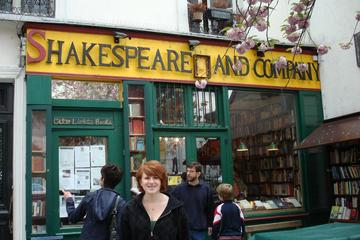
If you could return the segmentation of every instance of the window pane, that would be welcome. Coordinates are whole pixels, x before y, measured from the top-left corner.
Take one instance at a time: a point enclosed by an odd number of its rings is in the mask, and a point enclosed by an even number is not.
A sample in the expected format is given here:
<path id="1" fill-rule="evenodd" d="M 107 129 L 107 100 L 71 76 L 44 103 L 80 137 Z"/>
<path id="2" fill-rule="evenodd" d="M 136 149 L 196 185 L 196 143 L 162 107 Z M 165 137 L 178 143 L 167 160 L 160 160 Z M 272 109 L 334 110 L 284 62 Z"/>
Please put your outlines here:
<path id="1" fill-rule="evenodd" d="M 216 108 L 216 102 L 215 89 L 210 89 L 212 88 L 208 87 L 207 90 L 197 90 L 193 92 L 193 111 L 194 123 L 195 125 L 216 124 L 218 123 Z"/>
<path id="2" fill-rule="evenodd" d="M 106 164 L 108 157 L 108 141 L 107 137 L 79 136 L 71 136 L 69 137 L 59 137 L 59 188 L 71 192 L 74 198 L 75 206 L 76 208 L 77 206 L 88 192 L 100 189 L 101 167 Z M 59 214 L 61 227 L 64 227 L 70 224 L 67 217 L 68 217 L 66 210 L 66 204 L 63 196 L 59 194 Z M 78 225 L 82 223 L 77 223 Z"/>
<path id="3" fill-rule="evenodd" d="M 31 186 L 32 192 L 32 233 L 36 234 L 41 233 L 46 233 L 46 122 L 46 111 L 32 111 L 32 154 L 31 158 L 32 172 L 32 182 Z"/>
<path id="4" fill-rule="evenodd" d="M 59 80 L 52 80 L 52 99 L 66 99 L 89 100 L 99 100 L 120 101 L 120 84 L 118 83 L 99 82 L 81 81 Z"/>
<path id="5" fill-rule="evenodd" d="M 181 182 L 181 176 L 180 178 L 181 173 L 186 172 L 186 158 L 185 141 L 185 137 L 179 136 L 173 137 L 159 137 L 160 151 L 160 162 L 165 166 L 168 173 L 169 177 L 169 181 L 170 185 L 175 185 Z M 174 176 L 172 178 L 170 176 Z M 174 181 L 170 181 L 172 179 Z"/>
<path id="6" fill-rule="evenodd" d="M 295 116 L 295 99 L 293 95 L 289 94 L 285 94 L 238 91 L 229 91 L 229 104 L 231 123 L 234 178 L 236 194 L 236 198 L 241 201 L 240 205 L 249 205 L 250 210 L 269 209 L 288 208 L 301 207 L 302 199 L 300 179 L 299 156 L 293 149 L 297 142 Z"/>
<path id="7" fill-rule="evenodd" d="M 197 157 L 197 161 L 203 166 L 203 171 L 204 180 L 212 187 L 214 194 L 216 188 L 222 181 L 221 165 L 220 152 L 220 138 L 204 137 L 197 137 L 196 140 Z"/>
<path id="8" fill-rule="evenodd" d="M 173 84 L 158 84 L 156 88 L 157 110 L 157 120 L 158 124 L 165 125 L 185 125 L 184 102 L 184 90 L 181 86 Z"/>

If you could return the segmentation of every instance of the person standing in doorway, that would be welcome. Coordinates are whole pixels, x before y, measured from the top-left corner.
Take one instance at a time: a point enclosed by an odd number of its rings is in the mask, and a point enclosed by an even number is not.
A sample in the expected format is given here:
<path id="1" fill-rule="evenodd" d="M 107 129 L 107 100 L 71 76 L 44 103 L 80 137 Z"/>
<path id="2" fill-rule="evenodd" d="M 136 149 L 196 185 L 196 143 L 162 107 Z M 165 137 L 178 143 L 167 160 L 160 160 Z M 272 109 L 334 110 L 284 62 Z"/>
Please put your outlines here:
<path id="1" fill-rule="evenodd" d="M 136 177 L 138 183 L 139 189 L 141 193 L 127 203 L 123 211 L 121 226 L 122 232 L 122 239 L 127 240 L 148 240 L 152 239 L 161 240 L 189 240 L 189 231 L 187 217 L 182 203 L 172 196 L 167 194 L 167 186 L 168 180 L 166 170 L 162 164 L 155 160 L 151 160 L 141 165 L 137 172 Z"/>
<path id="2" fill-rule="evenodd" d="M 66 201 L 66 208 L 69 222 L 74 223 L 81 221 L 85 217 L 84 223 L 80 237 L 80 240 L 108 240 L 110 235 L 110 227 L 111 219 L 110 215 L 115 205 L 116 200 L 119 195 L 120 198 L 117 207 L 116 222 L 120 223 L 121 212 L 125 205 L 125 202 L 114 189 L 117 184 L 119 184 L 122 178 L 122 171 L 115 165 L 110 164 L 108 165 L 104 165 L 101 169 L 101 178 L 100 180 L 101 188 L 93 192 L 89 192 L 81 201 L 76 209 L 74 205 L 74 201 L 70 192 L 63 190 L 61 190 Z M 116 230 L 119 238 L 120 224 L 116 224 L 118 225 Z"/>
<path id="3" fill-rule="evenodd" d="M 207 235 L 211 235 L 212 228 L 213 210 L 213 198 L 211 189 L 204 181 L 200 179 L 202 166 L 198 163 L 194 162 L 187 165 L 186 170 L 186 182 L 184 182 L 175 187 L 172 192 L 172 195 L 184 203 L 184 205 L 189 221 L 190 234 L 191 240 L 202 240 L 206 239 Z"/>

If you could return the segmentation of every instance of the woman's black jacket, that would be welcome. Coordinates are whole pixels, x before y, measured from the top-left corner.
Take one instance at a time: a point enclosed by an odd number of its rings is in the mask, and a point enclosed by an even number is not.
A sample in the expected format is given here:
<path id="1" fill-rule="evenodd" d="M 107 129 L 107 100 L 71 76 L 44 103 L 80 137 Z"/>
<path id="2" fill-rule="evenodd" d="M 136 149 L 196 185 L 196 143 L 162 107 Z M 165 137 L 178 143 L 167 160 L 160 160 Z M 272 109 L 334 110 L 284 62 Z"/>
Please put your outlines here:
<path id="1" fill-rule="evenodd" d="M 131 240 L 150 240 L 148 239 L 157 240 L 189 240 L 189 229 L 186 214 L 182 203 L 173 197 L 169 195 L 169 201 L 164 211 L 155 224 L 153 232 L 151 232 L 150 219 L 142 203 L 143 193 L 127 203 L 123 211 L 121 219 L 122 239 Z"/>

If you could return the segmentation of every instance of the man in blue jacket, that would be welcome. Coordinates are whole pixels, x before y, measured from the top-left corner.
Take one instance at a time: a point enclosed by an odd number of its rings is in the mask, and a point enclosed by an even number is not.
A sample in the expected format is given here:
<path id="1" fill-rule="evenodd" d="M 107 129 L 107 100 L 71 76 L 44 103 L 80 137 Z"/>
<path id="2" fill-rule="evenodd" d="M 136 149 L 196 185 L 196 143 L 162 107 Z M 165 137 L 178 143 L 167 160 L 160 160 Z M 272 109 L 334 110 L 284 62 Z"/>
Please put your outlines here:
<path id="1" fill-rule="evenodd" d="M 186 181 L 175 187 L 173 191 L 172 190 L 172 195 L 184 203 L 184 207 L 188 217 L 190 232 L 191 240 L 204 240 L 207 235 L 211 235 L 212 224 L 213 216 L 213 201 L 211 188 L 202 180 L 198 179 L 201 175 L 201 165 L 196 162 L 187 165 L 186 172 L 187 170 Z"/>
<path id="2" fill-rule="evenodd" d="M 64 197 L 66 201 L 66 208 L 68 215 L 68 219 L 70 223 L 75 223 L 82 220 L 86 215 L 80 239 L 81 240 L 109 240 L 110 230 L 109 228 L 111 220 L 110 213 L 112 212 L 118 193 L 114 191 L 115 186 L 122 180 L 122 171 L 116 165 L 104 165 L 101 170 L 101 188 L 96 191 L 88 193 L 82 200 L 77 208 L 74 207 L 74 201 L 70 192 L 63 191 Z M 125 204 L 125 202 L 121 197 L 117 207 L 117 214 L 116 219 L 117 223 L 117 231 L 118 235 L 117 238 L 119 238 L 120 228 L 120 214 Z"/>

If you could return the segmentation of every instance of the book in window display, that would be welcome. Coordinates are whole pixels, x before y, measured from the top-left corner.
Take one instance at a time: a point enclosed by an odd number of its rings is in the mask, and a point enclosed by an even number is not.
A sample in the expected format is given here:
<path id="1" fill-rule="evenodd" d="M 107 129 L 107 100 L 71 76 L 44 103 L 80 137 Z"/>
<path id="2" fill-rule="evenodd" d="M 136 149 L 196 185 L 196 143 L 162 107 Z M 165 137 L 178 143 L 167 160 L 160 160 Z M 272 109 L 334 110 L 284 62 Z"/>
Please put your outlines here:
<path id="1" fill-rule="evenodd" d="M 32 193 L 35 194 L 45 194 L 46 192 L 46 182 L 45 178 L 41 177 L 33 177 L 32 180 Z"/>
<path id="2" fill-rule="evenodd" d="M 32 172 L 35 173 L 45 173 L 45 158 L 42 156 L 32 156 Z"/>
<path id="3" fill-rule="evenodd" d="M 131 119 L 130 126 L 130 134 L 144 134 L 144 120 L 142 119 Z"/>

